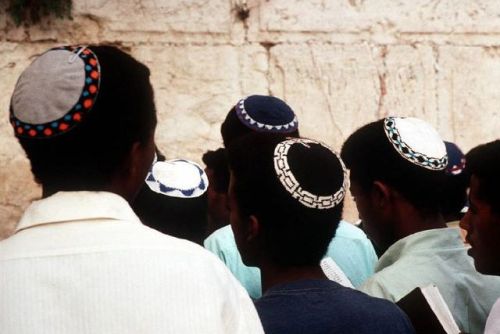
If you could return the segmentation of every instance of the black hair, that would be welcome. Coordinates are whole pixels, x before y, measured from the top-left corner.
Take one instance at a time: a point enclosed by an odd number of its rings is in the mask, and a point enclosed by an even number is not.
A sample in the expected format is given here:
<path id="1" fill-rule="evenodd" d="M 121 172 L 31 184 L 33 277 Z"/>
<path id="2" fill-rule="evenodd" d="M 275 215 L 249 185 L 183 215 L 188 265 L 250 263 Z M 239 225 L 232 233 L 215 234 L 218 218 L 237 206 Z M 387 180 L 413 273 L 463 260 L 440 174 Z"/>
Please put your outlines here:
<path id="1" fill-rule="evenodd" d="M 150 73 L 147 67 L 119 49 L 111 46 L 88 46 L 96 54 L 101 68 L 101 79 L 100 88 L 94 106 L 82 123 L 66 133 L 52 138 L 40 139 L 19 138 L 19 142 L 25 151 L 31 163 L 31 168 L 36 180 L 45 187 L 61 190 L 102 190 L 109 182 L 112 176 L 122 164 L 134 142 L 147 143 L 153 134 L 156 123 L 156 114 L 153 90 L 149 80 Z"/>
<path id="2" fill-rule="evenodd" d="M 256 132 L 250 128 L 246 126 L 241 122 L 237 116 L 235 106 L 229 112 L 226 117 L 221 126 L 221 133 L 224 145 L 226 148 L 232 142 L 236 139 L 246 134 Z M 286 136 L 291 137 L 299 137 L 299 131 L 298 129 L 286 134 Z"/>
<path id="3" fill-rule="evenodd" d="M 480 145 L 474 148 L 466 154 L 466 169 L 469 175 L 473 175 L 479 179 L 478 197 L 483 200 L 491 206 L 493 212 L 500 215 L 500 140 L 496 140 L 494 141 Z"/>
<path id="4" fill-rule="evenodd" d="M 447 174 L 445 180 L 442 192 L 441 208 L 441 212 L 446 221 L 459 220 L 464 215 L 460 212 L 467 204 L 467 191 L 469 179 L 467 173 L 463 172 L 457 175 Z"/>
<path id="5" fill-rule="evenodd" d="M 202 156 L 202 160 L 205 165 L 209 169 L 213 170 L 213 175 L 214 177 L 210 185 L 216 192 L 221 193 L 227 193 L 229 184 L 229 179 L 230 177 L 227 162 L 225 148 L 220 148 L 214 151 L 208 151 Z"/>
<path id="6" fill-rule="evenodd" d="M 365 191 L 369 191 L 375 181 L 382 181 L 394 188 L 424 216 L 438 214 L 440 210 L 440 198 L 445 176 L 444 170 L 430 170 L 412 163 L 402 158 L 389 141 L 384 130 L 384 119 L 367 124 L 356 131 L 345 141 L 341 151 L 341 156 L 351 174 L 351 178 L 355 180 Z"/>
<path id="7" fill-rule="evenodd" d="M 157 193 L 151 190 L 147 184 L 144 184 L 132 205 L 134 211 L 144 224 L 165 234 L 176 237 L 189 240 L 198 244 L 202 245 L 203 241 L 206 236 L 207 224 L 207 193 L 195 198 L 180 198 L 172 197 Z"/>
<path id="8" fill-rule="evenodd" d="M 276 145 L 285 139 L 282 135 L 251 133 L 237 140 L 228 147 L 228 161 L 234 180 L 234 193 L 242 220 L 253 214 L 261 224 L 263 232 L 263 246 L 266 254 L 278 266 L 299 266 L 318 265 L 334 235 L 342 214 L 343 202 L 333 208 L 320 210 L 307 207 L 302 204 L 289 193 L 280 182 L 274 168 L 273 158 Z M 318 195 L 332 195 L 343 185 L 343 172 L 340 162 L 329 150 L 318 144 L 309 144 L 309 148 L 299 144 L 291 145 L 287 159 L 295 177 L 303 189 Z"/>

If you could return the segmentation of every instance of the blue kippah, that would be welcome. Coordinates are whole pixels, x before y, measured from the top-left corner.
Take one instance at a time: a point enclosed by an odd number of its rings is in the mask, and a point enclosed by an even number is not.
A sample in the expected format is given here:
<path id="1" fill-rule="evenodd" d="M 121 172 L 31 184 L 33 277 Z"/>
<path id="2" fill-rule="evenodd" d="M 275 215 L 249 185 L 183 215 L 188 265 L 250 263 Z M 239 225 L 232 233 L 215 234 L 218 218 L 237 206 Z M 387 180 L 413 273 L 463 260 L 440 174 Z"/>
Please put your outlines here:
<path id="1" fill-rule="evenodd" d="M 258 95 L 253 95 L 239 101 L 236 105 L 235 108 L 238 118 L 244 125 L 253 130 L 259 132 L 288 133 L 298 130 L 298 121 L 294 112 L 285 102 L 275 97 Z"/>
<path id="2" fill-rule="evenodd" d="M 465 167 L 466 162 L 465 160 L 465 156 L 458 146 L 454 143 L 445 141 L 445 144 L 448 157 L 448 163 L 446 169 L 446 174 L 457 175 L 461 173 Z"/>

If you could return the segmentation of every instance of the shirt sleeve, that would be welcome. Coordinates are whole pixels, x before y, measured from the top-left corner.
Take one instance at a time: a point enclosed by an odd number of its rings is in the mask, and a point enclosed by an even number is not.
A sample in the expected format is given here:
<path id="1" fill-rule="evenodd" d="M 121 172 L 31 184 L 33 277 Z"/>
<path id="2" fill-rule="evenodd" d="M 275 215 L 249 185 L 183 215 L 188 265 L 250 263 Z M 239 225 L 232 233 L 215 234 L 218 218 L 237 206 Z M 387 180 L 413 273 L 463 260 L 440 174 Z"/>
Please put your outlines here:
<path id="1" fill-rule="evenodd" d="M 224 333 L 233 333 L 237 334 L 242 333 L 247 333 L 251 334 L 256 333 L 264 333 L 260 319 L 253 303 L 247 292 L 235 278 L 227 270 L 227 287 L 226 291 L 228 295 L 223 312 L 224 321 L 226 329 Z"/>

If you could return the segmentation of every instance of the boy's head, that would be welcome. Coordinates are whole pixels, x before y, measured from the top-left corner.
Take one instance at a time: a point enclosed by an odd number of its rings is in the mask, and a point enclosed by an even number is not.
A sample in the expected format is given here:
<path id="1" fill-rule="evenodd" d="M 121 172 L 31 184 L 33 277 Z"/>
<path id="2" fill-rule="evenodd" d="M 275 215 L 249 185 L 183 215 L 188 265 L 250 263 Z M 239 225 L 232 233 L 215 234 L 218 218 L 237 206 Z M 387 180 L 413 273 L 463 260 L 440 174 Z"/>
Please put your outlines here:
<path id="1" fill-rule="evenodd" d="M 435 130 L 428 124 L 421 120 L 413 118 L 389 117 L 378 121 L 367 124 L 356 131 L 347 139 L 343 146 L 341 155 L 350 171 L 351 185 L 351 192 L 355 200 L 360 217 L 363 221 L 363 227 L 378 249 L 384 251 L 402 236 L 397 235 L 397 228 L 403 215 L 397 215 L 401 208 L 413 208 L 421 220 L 439 215 L 440 207 L 440 192 L 444 180 L 447 161 L 445 145 Z"/>
<path id="2" fill-rule="evenodd" d="M 291 137 L 298 137 L 298 121 L 296 116 L 292 109 L 282 100 L 272 96 L 252 95 L 242 99 L 230 110 L 221 126 L 221 133 L 225 148 L 234 140 L 248 133 L 254 132 L 265 133 L 273 133 L 280 134 Z"/>
<path id="3" fill-rule="evenodd" d="M 229 183 L 229 170 L 227 164 L 226 154 L 224 148 L 220 148 L 214 151 L 208 151 L 203 155 L 202 160 L 206 166 L 205 171 L 209 181 L 209 186 L 207 190 L 208 204 L 209 233 L 210 233 L 223 226 L 227 225 L 229 222 L 229 212 L 227 208 L 227 195 Z"/>
<path id="4" fill-rule="evenodd" d="M 156 118 L 153 90 L 149 80 L 150 73 L 147 67 L 119 49 L 109 46 L 71 46 L 51 49 L 40 56 L 23 72 L 18 80 L 12 97 L 10 109 L 11 122 L 21 145 L 29 158 L 36 181 L 42 185 L 45 195 L 58 191 L 107 190 L 116 192 L 129 200 L 133 198 L 143 181 L 154 155 L 154 133 Z"/>
<path id="5" fill-rule="evenodd" d="M 198 164 L 184 159 L 167 160 L 159 153 L 158 160 L 154 162 L 147 176 L 144 184 L 132 206 L 135 212 L 144 224 L 163 233 L 195 242 L 201 245 L 206 235 L 207 221 L 207 193 L 208 181 L 207 176 Z"/>
<path id="6" fill-rule="evenodd" d="M 228 157 L 231 174 L 231 179 L 229 192 L 230 218 L 236 241 L 244 262 L 248 265 L 259 265 L 264 261 L 269 261 L 278 266 L 306 266 L 317 265 L 325 253 L 341 218 L 344 197 L 347 185 L 346 171 L 339 157 L 328 148 L 320 143 L 309 139 L 284 138 L 280 135 L 261 134 L 253 133 L 239 139 L 228 147 Z"/>
<path id="7" fill-rule="evenodd" d="M 468 174 L 471 175 L 469 198 L 469 209 L 461 222 L 461 227 L 467 230 L 467 240 L 471 246 L 469 253 L 474 259 L 476 269 L 483 274 L 500 275 L 500 266 L 498 260 L 500 253 L 500 163 L 500 139 L 492 142 L 478 146 L 470 151 L 466 156 Z"/>

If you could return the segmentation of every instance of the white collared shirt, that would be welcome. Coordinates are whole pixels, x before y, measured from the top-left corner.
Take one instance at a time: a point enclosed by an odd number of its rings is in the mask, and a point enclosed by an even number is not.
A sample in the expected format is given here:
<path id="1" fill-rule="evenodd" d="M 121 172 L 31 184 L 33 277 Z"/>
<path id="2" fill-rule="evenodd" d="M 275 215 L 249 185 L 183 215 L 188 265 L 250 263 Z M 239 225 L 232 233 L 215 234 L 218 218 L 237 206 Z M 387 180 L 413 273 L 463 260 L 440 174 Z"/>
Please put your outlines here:
<path id="1" fill-rule="evenodd" d="M 202 248 L 190 242 L 165 235 L 143 225 L 125 200 L 116 194 L 105 192 L 60 192 L 52 196 L 32 203 L 21 219 L 14 235 L 0 242 L 0 333 L 167 333 L 262 333 L 262 328 L 254 307 L 246 292 L 217 258 Z"/>

